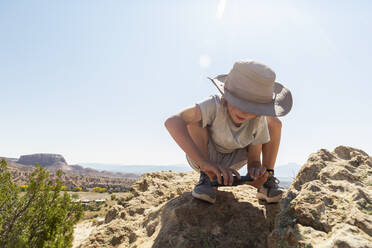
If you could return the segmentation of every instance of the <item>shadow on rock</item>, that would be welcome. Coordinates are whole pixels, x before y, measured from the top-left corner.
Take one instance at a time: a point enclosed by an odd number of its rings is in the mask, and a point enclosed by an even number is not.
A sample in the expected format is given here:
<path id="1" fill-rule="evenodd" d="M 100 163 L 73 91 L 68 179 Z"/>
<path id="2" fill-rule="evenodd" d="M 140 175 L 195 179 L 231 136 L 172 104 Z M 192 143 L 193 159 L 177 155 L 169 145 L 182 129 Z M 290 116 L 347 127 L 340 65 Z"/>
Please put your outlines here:
<path id="1" fill-rule="evenodd" d="M 154 248 L 175 247 L 253 247 L 258 248 L 263 247 L 267 247 L 267 238 L 273 226 L 273 220 L 278 210 L 278 204 L 265 206 L 259 205 L 256 200 L 253 204 L 246 201 L 239 201 L 232 192 L 219 191 L 217 195 L 217 200 L 215 204 L 210 204 L 193 198 L 190 192 L 184 193 L 178 197 L 171 200 L 162 208 L 161 224 L 161 228 L 152 247 Z"/>

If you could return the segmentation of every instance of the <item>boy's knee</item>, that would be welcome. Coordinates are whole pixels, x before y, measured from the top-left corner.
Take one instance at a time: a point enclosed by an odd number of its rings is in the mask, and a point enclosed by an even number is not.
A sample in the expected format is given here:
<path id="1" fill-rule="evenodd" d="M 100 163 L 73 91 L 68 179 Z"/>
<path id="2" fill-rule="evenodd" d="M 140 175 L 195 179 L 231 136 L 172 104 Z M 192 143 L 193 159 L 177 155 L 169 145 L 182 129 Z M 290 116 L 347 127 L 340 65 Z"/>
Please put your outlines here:
<path id="1" fill-rule="evenodd" d="M 282 128 L 282 123 L 280 119 L 276 117 L 270 117 L 272 116 L 268 117 L 267 118 L 269 128 L 280 129 Z"/>

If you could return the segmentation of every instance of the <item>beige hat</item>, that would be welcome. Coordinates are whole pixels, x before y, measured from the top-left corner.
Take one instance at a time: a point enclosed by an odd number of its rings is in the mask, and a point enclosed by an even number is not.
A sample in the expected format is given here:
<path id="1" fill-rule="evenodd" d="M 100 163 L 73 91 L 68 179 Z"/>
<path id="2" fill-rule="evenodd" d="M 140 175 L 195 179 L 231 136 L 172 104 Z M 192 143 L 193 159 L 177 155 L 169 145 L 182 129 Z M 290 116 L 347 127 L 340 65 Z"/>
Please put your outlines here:
<path id="1" fill-rule="evenodd" d="M 290 90 L 275 81 L 276 76 L 274 71 L 266 65 L 256 61 L 249 60 L 247 61 L 239 61 L 235 63 L 229 74 L 220 75 L 214 78 L 209 78 L 219 90 L 228 102 L 237 108 L 245 112 L 259 115 L 276 116 L 284 116 L 291 110 L 293 102 Z"/>

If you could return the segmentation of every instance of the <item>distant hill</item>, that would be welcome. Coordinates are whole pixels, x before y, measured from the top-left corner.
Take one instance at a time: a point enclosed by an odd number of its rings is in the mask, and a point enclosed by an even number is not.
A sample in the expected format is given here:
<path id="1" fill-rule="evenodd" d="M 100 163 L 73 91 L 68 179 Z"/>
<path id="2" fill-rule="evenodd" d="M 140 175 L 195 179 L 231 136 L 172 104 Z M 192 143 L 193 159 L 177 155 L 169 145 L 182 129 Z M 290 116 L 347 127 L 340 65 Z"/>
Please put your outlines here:
<path id="1" fill-rule="evenodd" d="M 301 168 L 303 166 L 292 162 L 287 164 L 281 165 L 276 166 L 275 171 L 275 175 L 278 177 L 285 177 L 292 178 L 294 179 Z"/>
<path id="2" fill-rule="evenodd" d="M 12 174 L 13 181 L 20 185 L 25 184 L 28 180 L 28 178 L 34 169 L 36 163 L 38 163 L 50 172 L 50 177 L 52 180 L 56 178 L 55 172 L 60 169 L 65 173 L 62 177 L 62 184 L 69 188 L 80 187 L 84 189 L 90 189 L 96 187 L 103 187 L 115 192 L 122 192 L 128 190 L 131 184 L 135 182 L 139 177 L 138 175 L 131 173 L 125 173 L 106 171 L 100 171 L 90 168 L 85 168 L 79 165 L 68 165 L 62 155 L 52 154 L 38 153 L 40 154 L 23 155 L 18 159 L 14 158 L 0 157 L 0 159 L 4 158 L 7 162 L 9 170 Z"/>
<path id="3" fill-rule="evenodd" d="M 51 172 L 55 172 L 59 169 L 68 174 L 77 175 L 89 176 L 100 177 L 123 178 L 130 178 L 137 179 L 138 175 L 131 173 L 126 173 L 104 170 L 101 171 L 90 168 L 85 168 L 80 165 L 69 165 L 63 156 L 59 154 L 39 153 L 34 154 L 26 155 L 21 155 L 19 159 L 14 158 L 0 157 L 0 158 L 5 158 L 9 162 L 13 162 L 15 166 L 24 170 L 28 167 L 34 167 L 37 162 Z"/>

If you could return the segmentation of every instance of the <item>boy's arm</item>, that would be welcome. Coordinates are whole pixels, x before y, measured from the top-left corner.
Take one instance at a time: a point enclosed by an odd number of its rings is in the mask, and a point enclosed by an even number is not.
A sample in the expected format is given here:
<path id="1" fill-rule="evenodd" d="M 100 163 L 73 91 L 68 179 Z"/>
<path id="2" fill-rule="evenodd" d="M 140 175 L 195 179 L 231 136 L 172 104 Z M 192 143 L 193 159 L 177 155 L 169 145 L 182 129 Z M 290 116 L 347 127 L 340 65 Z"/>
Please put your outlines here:
<path id="1" fill-rule="evenodd" d="M 188 156 L 200 166 L 204 164 L 206 159 L 199 149 L 197 147 L 189 134 L 187 129 L 187 125 L 195 124 L 201 121 L 202 117 L 200 108 L 196 104 L 196 106 L 188 108 L 177 114 L 168 118 L 165 122 L 165 126 L 170 134 L 176 142 L 185 152 Z"/>
<path id="2" fill-rule="evenodd" d="M 251 176 L 254 180 L 251 184 L 253 186 L 257 188 L 261 187 L 265 182 L 267 178 L 268 174 L 261 164 L 261 157 L 262 145 L 260 144 L 258 145 L 249 145 L 248 148 L 248 156 L 247 160 L 248 160 L 247 170 L 247 174 Z"/>
<path id="3" fill-rule="evenodd" d="M 199 123 L 202 119 L 202 116 L 200 108 L 197 104 L 196 106 L 188 108 L 184 110 L 180 113 L 170 117 L 165 121 L 165 125 L 168 131 L 173 138 L 176 142 L 183 150 L 195 163 L 199 165 L 200 169 L 205 172 L 209 175 L 216 175 L 218 182 L 221 183 L 221 174 L 223 174 L 225 180 L 224 185 L 233 184 L 233 178 L 231 174 L 224 169 L 213 163 L 206 157 L 201 152 L 193 141 L 187 130 L 187 125 Z"/>

